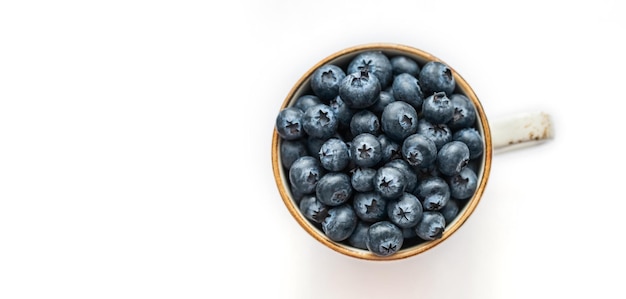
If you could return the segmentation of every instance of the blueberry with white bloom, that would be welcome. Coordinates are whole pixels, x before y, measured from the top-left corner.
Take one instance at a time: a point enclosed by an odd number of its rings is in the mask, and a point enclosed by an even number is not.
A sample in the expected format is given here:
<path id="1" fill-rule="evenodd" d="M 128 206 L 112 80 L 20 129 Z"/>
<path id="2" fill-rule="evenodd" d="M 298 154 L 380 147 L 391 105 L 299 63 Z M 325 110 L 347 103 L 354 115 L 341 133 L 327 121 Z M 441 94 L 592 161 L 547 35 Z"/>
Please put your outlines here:
<path id="1" fill-rule="evenodd" d="M 299 97 L 296 101 L 293 106 L 294 107 L 298 108 L 304 112 L 305 111 L 310 107 L 318 104 L 322 104 L 322 102 L 317 96 L 313 95 L 304 95 Z"/>
<path id="2" fill-rule="evenodd" d="M 328 138 L 322 145 L 319 151 L 319 158 L 322 165 L 326 170 L 333 171 L 340 171 L 344 169 L 348 165 L 350 161 L 349 150 L 347 144 L 343 141 L 337 138 Z"/>
<path id="3" fill-rule="evenodd" d="M 401 150 L 403 157 L 411 166 L 419 168 L 426 168 L 432 165 L 437 160 L 437 149 L 435 143 L 430 139 L 420 134 L 412 134 L 404 140 Z"/>
<path id="4" fill-rule="evenodd" d="M 338 121 L 332 108 L 325 104 L 319 104 L 310 107 L 305 111 L 302 120 L 302 126 L 305 132 L 310 136 L 321 138 L 328 138 L 335 134 L 338 127 Z"/>
<path id="5" fill-rule="evenodd" d="M 393 96 L 395 100 L 399 101 L 403 101 L 410 104 L 412 106 L 417 110 L 421 110 L 423 103 L 424 98 L 424 94 L 420 86 L 418 79 L 411 75 L 407 73 L 403 73 L 396 76 L 393 80 L 392 86 Z"/>
<path id="6" fill-rule="evenodd" d="M 353 190 L 351 183 L 350 178 L 347 174 L 340 172 L 329 172 L 320 178 L 316 186 L 315 194 L 318 200 L 322 203 L 329 206 L 337 206 L 347 202 L 352 198 Z"/>
<path id="7" fill-rule="evenodd" d="M 398 226 L 389 221 L 380 221 L 371 225 L 368 231 L 367 248 L 374 254 L 378 256 L 389 256 L 399 251 L 403 245 L 404 239 L 402 231 Z"/>
<path id="8" fill-rule="evenodd" d="M 303 126 L 303 121 L 304 115 L 303 111 L 298 108 L 294 107 L 288 107 L 281 110 L 278 115 L 276 119 L 276 129 L 279 136 L 286 140 L 293 140 L 298 139 L 306 135 Z"/>
<path id="9" fill-rule="evenodd" d="M 282 165 L 287 169 L 289 169 L 294 161 L 303 156 L 308 155 L 308 151 L 305 143 L 301 140 L 283 140 L 280 145 L 280 154 Z"/>
<path id="10" fill-rule="evenodd" d="M 459 94 L 453 94 L 449 96 L 449 97 L 453 107 L 454 107 L 454 111 L 452 119 L 448 123 L 449 127 L 454 130 L 473 126 L 476 120 L 476 112 L 474 107 L 471 101 L 465 95 Z"/>
<path id="11" fill-rule="evenodd" d="M 423 101 L 422 112 L 425 119 L 434 124 L 444 124 L 448 122 L 453 118 L 454 112 L 454 107 L 445 92 L 436 92 L 428 97 Z"/>
<path id="12" fill-rule="evenodd" d="M 359 192 L 354 195 L 353 203 L 353 207 L 358 217 L 363 221 L 369 222 L 371 223 L 379 221 L 384 220 L 387 214 L 387 210 L 386 209 L 388 200 L 384 199 L 381 195 L 375 192 Z"/>
<path id="13" fill-rule="evenodd" d="M 425 95 L 428 96 L 436 92 L 444 92 L 447 94 L 451 94 L 455 91 L 456 83 L 452 71 L 448 66 L 441 62 L 435 61 L 430 61 L 425 64 L 420 71 L 418 78 L 421 87 Z"/>
<path id="14" fill-rule="evenodd" d="M 351 158 L 355 165 L 363 167 L 372 167 L 376 165 L 382 158 L 382 150 L 381 145 L 377 138 L 373 135 L 368 133 L 363 133 L 354 137 L 350 148 L 351 154 Z"/>
<path id="15" fill-rule="evenodd" d="M 377 78 L 380 83 L 382 89 L 388 86 L 391 82 L 393 76 L 391 63 L 388 57 L 380 51 L 368 51 L 359 54 L 352 59 L 347 68 L 346 74 L 364 71 L 372 72 Z"/>
<path id="16" fill-rule="evenodd" d="M 442 147 L 437 154 L 437 164 L 439 171 L 443 174 L 447 176 L 452 176 L 457 174 L 467 167 L 469 160 L 470 154 L 469 149 L 466 144 L 460 141 L 451 141 L 442 146 Z"/>
<path id="17" fill-rule="evenodd" d="M 441 238 L 445 229 L 446 224 L 445 219 L 441 213 L 436 211 L 424 211 L 420 222 L 416 225 L 415 230 L 418 237 L 424 240 L 435 240 Z"/>
<path id="18" fill-rule="evenodd" d="M 398 169 L 394 167 L 388 166 L 383 166 L 378 168 L 377 172 L 374 178 L 374 187 L 375 191 L 379 193 L 383 197 L 387 199 L 395 199 L 400 197 L 406 190 L 406 179 L 402 172 Z"/>
<path id="19" fill-rule="evenodd" d="M 364 167 L 355 167 L 351 172 L 351 182 L 354 190 L 360 192 L 366 192 L 374 190 L 373 180 L 376 173 L 376 169 L 372 168 Z"/>
<path id="20" fill-rule="evenodd" d="M 438 150 L 445 144 L 452 140 L 452 132 L 450 128 L 445 124 L 436 124 L 432 123 L 425 119 L 420 119 L 418 123 L 417 129 L 417 133 L 422 135 L 432 140 L 435 144 Z"/>
<path id="21" fill-rule="evenodd" d="M 452 197 L 454 198 L 463 200 L 472 197 L 476 190 L 478 181 L 476 173 L 468 166 L 461 171 L 457 174 L 449 178 L 448 181 Z"/>
<path id="22" fill-rule="evenodd" d="M 353 136 L 358 135 L 362 133 L 368 133 L 376 135 L 380 132 L 380 122 L 377 116 L 372 112 L 368 110 L 362 110 L 355 113 L 352 118 L 350 124 L 350 131 Z"/>
<path id="23" fill-rule="evenodd" d="M 360 71 L 348 74 L 341 82 L 339 88 L 339 95 L 348 106 L 349 107 L 355 109 L 360 109 L 372 106 L 377 100 L 381 87 L 377 77 L 367 71 Z"/>
<path id="24" fill-rule="evenodd" d="M 341 82 L 346 76 L 345 72 L 340 67 L 331 64 L 327 64 L 320 67 L 312 74 L 310 84 L 313 91 L 319 98 L 327 102 L 334 98 L 338 95 L 339 86 Z"/>
<path id="25" fill-rule="evenodd" d="M 414 107 L 403 101 L 394 101 L 386 106 L 381 116 L 381 129 L 387 136 L 396 141 L 399 142 L 403 141 L 406 137 L 416 132 L 418 127 L 418 114 Z"/>
<path id="26" fill-rule="evenodd" d="M 309 220 L 315 223 L 320 223 L 326 218 L 328 211 L 328 206 L 320 202 L 314 195 L 310 194 L 311 195 L 305 195 L 301 200 L 299 204 L 299 209 L 303 216 Z"/>
<path id="27" fill-rule="evenodd" d="M 343 241 L 349 238 L 357 226 L 358 218 L 350 205 L 344 204 L 339 206 L 330 208 L 328 211 L 328 216 L 322 221 L 322 229 L 327 237 L 336 242 Z"/>
<path id="28" fill-rule="evenodd" d="M 398 75 L 403 73 L 407 73 L 415 77 L 420 73 L 420 68 L 417 62 L 411 58 L 403 55 L 395 56 L 390 59 L 392 67 L 392 71 L 393 75 Z"/>
<path id="29" fill-rule="evenodd" d="M 475 129 L 470 127 L 471 128 L 465 128 L 458 131 L 453 134 L 452 139 L 456 141 L 460 141 L 464 143 L 468 146 L 470 153 L 470 159 L 474 159 L 480 156 L 483 152 L 483 140 L 479 132 Z"/>
<path id="30" fill-rule="evenodd" d="M 398 199 L 389 201 L 387 205 L 387 211 L 388 219 L 399 227 L 402 228 L 407 228 L 414 227 L 421 220 L 423 209 L 422 204 L 416 196 L 410 193 L 404 192 Z"/>
<path id="31" fill-rule="evenodd" d="M 447 205 L 450 199 L 450 189 L 447 183 L 443 178 L 439 177 L 430 177 L 423 180 L 418 184 L 415 193 L 422 202 L 424 209 L 427 210 L 436 211 Z"/>
<path id="32" fill-rule="evenodd" d="M 289 180 L 291 185 L 303 194 L 309 194 L 315 192 L 318 181 L 324 176 L 326 172 L 319 161 L 319 160 L 311 156 L 303 156 L 294 161 L 289 169 Z"/>

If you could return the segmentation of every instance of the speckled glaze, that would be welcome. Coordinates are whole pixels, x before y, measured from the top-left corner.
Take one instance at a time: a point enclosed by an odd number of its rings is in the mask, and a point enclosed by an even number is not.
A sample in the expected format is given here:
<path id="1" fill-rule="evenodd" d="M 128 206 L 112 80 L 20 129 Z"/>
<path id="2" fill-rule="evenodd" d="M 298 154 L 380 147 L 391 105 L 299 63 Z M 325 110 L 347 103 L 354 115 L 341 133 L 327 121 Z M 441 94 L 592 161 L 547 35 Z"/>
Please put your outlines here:
<path id="1" fill-rule="evenodd" d="M 477 174 L 478 184 L 475 194 L 469 199 L 467 203 L 459 212 L 457 217 L 448 225 L 441 238 L 403 249 L 390 256 L 378 256 L 369 251 L 340 243 L 331 240 L 321 231 L 310 223 L 302 214 L 288 187 L 288 179 L 287 174 L 281 165 L 280 148 L 281 141 L 276 131 L 273 131 L 271 157 L 274 176 L 279 192 L 286 207 L 299 225 L 314 238 L 329 248 L 344 255 L 355 258 L 373 261 L 398 260 L 417 255 L 433 248 L 454 234 L 467 220 L 476 208 L 484 192 L 490 173 L 492 158 L 492 137 L 488 121 L 481 104 L 474 92 L 468 83 L 450 66 L 453 75 L 457 85 L 457 91 L 469 98 L 476 108 L 477 116 L 477 129 L 484 138 L 484 153 L 481 158 L 479 170 Z M 348 48 L 337 52 L 323 59 L 307 71 L 296 83 L 288 94 L 281 106 L 280 109 L 293 105 L 295 101 L 307 91 L 309 84 L 310 78 L 314 71 L 321 66 L 330 63 L 341 65 L 347 65 L 350 60 L 358 54 L 366 51 L 379 50 L 389 55 L 402 55 L 413 58 L 422 65 L 429 61 L 442 61 L 436 57 L 419 49 L 404 45 L 384 43 L 372 43 Z"/>

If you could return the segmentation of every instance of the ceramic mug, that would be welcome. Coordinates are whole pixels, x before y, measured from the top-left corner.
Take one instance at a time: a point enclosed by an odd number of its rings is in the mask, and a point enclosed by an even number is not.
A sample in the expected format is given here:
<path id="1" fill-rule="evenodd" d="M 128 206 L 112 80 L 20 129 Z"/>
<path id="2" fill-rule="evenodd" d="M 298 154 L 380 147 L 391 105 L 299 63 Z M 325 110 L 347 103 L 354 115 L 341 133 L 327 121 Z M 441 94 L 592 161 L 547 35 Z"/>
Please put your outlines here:
<path id="1" fill-rule="evenodd" d="M 311 236 L 332 250 L 348 256 L 360 259 L 377 261 L 402 259 L 422 253 L 434 247 L 447 239 L 461 227 L 472 214 L 476 208 L 484 192 L 490 173 L 493 152 L 531 145 L 553 138 L 553 126 L 549 115 L 541 112 L 522 113 L 490 122 L 487 117 L 478 98 L 470 86 L 450 65 L 446 64 L 451 71 L 456 82 L 456 88 L 455 93 L 460 93 L 466 96 L 474 105 L 477 117 L 475 127 L 483 138 L 483 154 L 479 159 L 477 188 L 472 197 L 466 200 L 465 205 L 461 207 L 455 219 L 446 224 L 446 228 L 440 238 L 431 241 L 427 241 L 403 248 L 390 256 L 378 256 L 367 250 L 357 248 L 349 245 L 345 242 L 336 242 L 328 238 L 320 228 L 304 217 L 289 187 L 288 170 L 282 166 L 280 151 L 281 139 L 274 128 L 271 149 L 273 173 L 281 197 L 289 212 L 300 226 Z M 426 52 L 416 48 L 404 45 L 383 43 L 374 43 L 351 47 L 337 52 L 321 60 L 307 71 L 297 82 L 289 92 L 280 109 L 291 106 L 301 96 L 311 92 L 309 85 L 311 76 L 316 69 L 326 64 L 347 65 L 357 54 L 368 51 L 381 51 L 388 56 L 404 55 L 413 59 L 421 66 L 430 61 L 438 61 L 445 64 L 442 60 Z"/>

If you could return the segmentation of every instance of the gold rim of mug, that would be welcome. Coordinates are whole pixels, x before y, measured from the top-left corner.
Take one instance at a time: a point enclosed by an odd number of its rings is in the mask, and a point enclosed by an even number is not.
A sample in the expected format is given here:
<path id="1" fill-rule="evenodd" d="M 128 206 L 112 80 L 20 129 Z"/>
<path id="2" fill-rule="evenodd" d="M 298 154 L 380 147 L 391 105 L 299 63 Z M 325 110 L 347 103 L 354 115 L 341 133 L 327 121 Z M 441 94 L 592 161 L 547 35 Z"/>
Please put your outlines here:
<path id="1" fill-rule="evenodd" d="M 425 252 L 446 240 L 463 225 L 476 208 L 484 192 L 488 179 L 491 167 L 492 151 L 491 133 L 487 119 L 481 104 L 471 87 L 452 67 L 446 64 L 451 69 L 457 85 L 457 92 L 459 91 L 470 99 L 476 108 L 478 129 L 484 137 L 484 152 L 482 156 L 482 167 L 477 175 L 479 180 L 475 194 L 471 197 L 466 205 L 462 208 L 454 221 L 448 225 L 440 239 L 425 242 L 400 250 L 393 255 L 384 257 L 375 255 L 371 252 L 333 241 L 326 237 L 323 232 L 310 223 L 301 213 L 298 206 L 291 196 L 288 186 L 288 179 L 287 174 L 283 169 L 279 153 L 280 139 L 275 127 L 273 131 L 271 155 L 274 177 L 281 197 L 289 212 L 302 228 L 311 236 L 329 248 L 342 254 L 359 259 L 377 261 L 404 259 Z M 316 69 L 328 63 L 346 64 L 352 57 L 361 52 L 375 50 L 379 50 L 386 54 L 397 55 L 402 54 L 413 58 L 421 65 L 428 61 L 434 61 L 445 62 L 430 54 L 414 47 L 404 45 L 387 43 L 371 43 L 346 48 L 328 56 L 309 69 L 297 82 L 291 89 L 280 108 L 283 109 L 291 105 L 308 88 L 309 78 Z"/>

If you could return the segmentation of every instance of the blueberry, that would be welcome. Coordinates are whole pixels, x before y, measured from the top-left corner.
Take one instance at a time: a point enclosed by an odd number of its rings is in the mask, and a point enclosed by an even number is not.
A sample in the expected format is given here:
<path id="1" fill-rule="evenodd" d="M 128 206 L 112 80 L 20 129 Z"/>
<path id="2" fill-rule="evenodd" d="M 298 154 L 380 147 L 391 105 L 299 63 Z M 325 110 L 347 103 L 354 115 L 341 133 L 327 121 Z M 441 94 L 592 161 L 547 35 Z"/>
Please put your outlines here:
<path id="1" fill-rule="evenodd" d="M 362 110 L 355 113 L 352 118 L 350 124 L 350 131 L 353 136 L 358 135 L 362 133 L 368 133 L 376 135 L 379 133 L 380 127 L 380 123 L 378 117 L 372 112 L 368 110 Z"/>
<path id="2" fill-rule="evenodd" d="M 306 146 L 304 142 L 300 140 L 283 140 L 280 145 L 280 156 L 282 164 L 286 169 L 289 169 L 294 161 L 303 156 L 308 155 L 308 151 Z"/>
<path id="3" fill-rule="evenodd" d="M 312 74 L 310 84 L 311 88 L 316 95 L 321 99 L 327 102 L 336 97 L 338 93 L 340 83 L 346 75 L 344 71 L 340 67 L 331 64 L 327 64 L 320 67 Z"/>
<path id="4" fill-rule="evenodd" d="M 358 218 L 350 205 L 345 204 L 328 209 L 328 215 L 322 223 L 322 229 L 326 236 L 330 239 L 337 242 L 343 241 L 350 237 L 356 227 Z"/>
<path id="5" fill-rule="evenodd" d="M 405 160 L 401 159 L 395 159 L 385 163 L 385 166 L 394 167 L 402 172 L 406 182 L 406 189 L 405 187 L 406 192 L 412 192 L 417 185 L 418 178 L 416 173 L 412 167 Z"/>
<path id="6" fill-rule="evenodd" d="M 403 235 L 404 239 L 406 240 L 411 238 L 415 238 L 417 235 L 415 231 L 415 227 L 412 227 L 408 228 L 401 228 Z"/>
<path id="7" fill-rule="evenodd" d="M 334 134 L 335 134 L 338 126 L 338 121 L 333 110 L 327 104 L 319 104 L 310 107 L 305 111 L 302 120 L 302 126 L 308 135 L 319 138 L 328 138 Z"/>
<path id="8" fill-rule="evenodd" d="M 445 144 L 452 140 L 452 132 L 450 128 L 445 124 L 434 124 L 424 119 L 420 119 L 418 123 L 417 133 L 422 135 L 432 140 L 435 144 L 438 151 Z"/>
<path id="9" fill-rule="evenodd" d="M 383 220 L 387 214 L 387 200 L 381 197 L 379 193 L 373 192 L 359 192 L 354 195 L 353 206 L 355 212 L 358 217 L 363 221 L 369 222 L 371 223 Z"/>
<path id="10" fill-rule="evenodd" d="M 327 138 L 320 138 L 312 136 L 308 136 L 306 140 L 305 145 L 309 154 L 309 155 L 320 158 L 319 157 L 319 153 L 323 144 L 326 142 Z"/>
<path id="11" fill-rule="evenodd" d="M 423 103 L 424 95 L 417 79 L 413 76 L 407 73 L 403 73 L 396 76 L 393 81 L 392 86 L 393 96 L 395 100 L 399 101 L 403 101 L 410 104 L 412 106 L 417 110 L 421 110 Z"/>
<path id="12" fill-rule="evenodd" d="M 318 104 L 322 104 L 321 100 L 316 96 L 314 95 L 304 95 L 299 97 L 296 101 L 293 106 L 294 107 L 298 108 L 304 112 L 305 111 L 310 107 Z"/>
<path id="13" fill-rule="evenodd" d="M 475 172 L 470 168 L 466 167 L 457 174 L 449 178 L 448 181 L 452 197 L 454 198 L 463 200 L 472 197 L 476 190 L 477 186 L 477 176 Z"/>
<path id="14" fill-rule="evenodd" d="M 364 167 L 355 167 L 351 172 L 352 176 L 351 177 L 351 182 L 354 190 L 361 192 L 366 192 L 374 190 L 373 180 L 376 173 L 376 169 Z"/>
<path id="15" fill-rule="evenodd" d="M 339 89 L 339 95 L 348 106 L 353 109 L 366 108 L 373 105 L 378 98 L 381 88 L 379 81 L 373 74 L 367 71 L 361 71 L 349 74 L 341 81 Z"/>
<path id="16" fill-rule="evenodd" d="M 289 170 L 289 179 L 291 186 L 295 188 L 303 194 L 309 194 L 315 192 L 316 186 L 318 182 L 324 175 L 325 171 L 320 162 L 315 158 L 311 156 L 303 156 L 294 161 Z"/>
<path id="17" fill-rule="evenodd" d="M 305 195 L 301 200 L 299 204 L 299 209 L 305 218 L 315 223 L 321 223 L 326 217 L 328 213 L 328 206 L 322 203 L 313 195 Z"/>
<path id="18" fill-rule="evenodd" d="M 459 205 L 456 200 L 452 199 L 448 201 L 448 202 L 440 211 L 444 217 L 446 223 L 450 224 L 455 219 L 459 212 Z"/>
<path id="19" fill-rule="evenodd" d="M 418 185 L 415 193 L 422 202 L 423 208 L 426 210 L 436 211 L 447 205 L 450 199 L 450 189 L 447 183 L 443 178 L 439 177 L 431 177 L 421 181 Z"/>
<path id="20" fill-rule="evenodd" d="M 374 178 L 374 187 L 375 191 L 379 193 L 383 197 L 387 199 L 395 199 L 401 196 L 406 190 L 406 179 L 401 171 L 394 167 L 388 166 L 379 167 Z"/>
<path id="21" fill-rule="evenodd" d="M 349 151 L 348 147 L 345 142 L 337 138 L 330 138 L 322 144 L 319 153 L 319 158 L 322 165 L 326 170 L 331 171 L 341 171 L 349 164 L 350 160 Z"/>
<path id="22" fill-rule="evenodd" d="M 431 95 L 436 92 L 444 92 L 447 94 L 451 94 L 454 92 L 456 84 L 452 71 L 447 65 L 437 61 L 430 61 L 425 64 L 420 71 L 418 78 L 421 87 L 425 95 Z"/>
<path id="23" fill-rule="evenodd" d="M 358 221 L 355 229 L 348 239 L 347 242 L 352 246 L 360 249 L 367 250 L 367 233 L 371 224 L 366 222 L 360 221 Z"/>
<path id="24" fill-rule="evenodd" d="M 473 126 L 476 120 L 476 112 L 473 105 L 469 99 L 465 95 L 459 94 L 453 94 L 449 97 L 454 109 L 453 118 L 448 123 L 449 127 L 454 130 Z"/>
<path id="25" fill-rule="evenodd" d="M 387 214 L 390 221 L 401 228 L 407 228 L 414 227 L 421 219 L 423 211 L 422 205 L 417 197 L 410 193 L 404 192 L 398 199 L 389 201 L 387 205 Z"/>
<path id="26" fill-rule="evenodd" d="M 468 146 L 470 153 L 470 160 L 478 157 L 482 154 L 483 150 L 483 142 L 482 138 L 480 134 L 476 129 L 472 128 L 465 128 L 453 133 L 452 140 L 464 142 Z"/>
<path id="27" fill-rule="evenodd" d="M 389 256 L 399 251 L 403 244 L 404 240 L 402 230 L 390 221 L 380 221 L 371 225 L 368 230 L 367 247 L 373 254 L 380 256 Z"/>
<path id="28" fill-rule="evenodd" d="M 393 76 L 391 63 L 388 57 L 380 51 L 368 51 L 359 54 L 352 59 L 347 68 L 347 73 L 353 73 L 361 71 L 367 71 L 373 73 L 377 78 L 382 88 L 384 88 L 390 84 Z"/>
<path id="29" fill-rule="evenodd" d="M 350 122 L 354 113 L 354 111 L 342 100 L 340 96 L 336 96 L 333 100 L 330 101 L 329 105 L 335 114 L 339 122 L 339 126 L 345 128 L 349 128 Z"/>
<path id="30" fill-rule="evenodd" d="M 415 77 L 417 77 L 420 71 L 420 67 L 416 61 L 406 56 L 401 55 L 390 58 L 390 62 L 392 66 L 392 71 L 393 75 L 398 75 L 403 73 L 407 73 Z"/>
<path id="31" fill-rule="evenodd" d="M 445 219 L 440 212 L 432 211 L 424 211 L 421 220 L 417 225 L 415 229 L 417 236 L 424 240 L 431 240 L 440 239 L 445 229 L 446 224 Z"/>
<path id="32" fill-rule="evenodd" d="M 376 165 L 382 158 L 382 150 L 381 145 L 377 138 L 373 135 L 368 133 L 363 133 L 354 137 L 352 141 L 352 146 L 350 147 L 351 153 L 351 157 L 355 165 L 363 167 L 372 167 Z"/>
<path id="33" fill-rule="evenodd" d="M 347 174 L 340 172 L 330 172 L 321 177 L 316 185 L 315 193 L 318 200 L 322 203 L 329 206 L 337 206 L 346 203 L 349 199 L 350 201 L 353 191 L 351 183 L 350 178 Z"/>
<path id="34" fill-rule="evenodd" d="M 454 108 L 450 100 L 444 92 L 436 92 L 429 96 L 424 100 L 422 108 L 423 118 L 434 124 L 445 124 L 453 118 L 454 112 Z"/>
<path id="35" fill-rule="evenodd" d="M 381 162 L 384 163 L 397 159 L 402 158 L 401 150 L 399 144 L 390 138 L 385 134 L 381 134 L 377 137 L 381 145 L 382 151 L 382 157 Z"/>
<path id="36" fill-rule="evenodd" d="M 469 156 L 470 154 L 469 149 L 466 144 L 460 141 L 451 141 L 442 146 L 437 155 L 437 164 L 439 171 L 443 174 L 447 176 L 451 176 L 457 174 L 466 167 L 469 161 Z"/>
<path id="37" fill-rule="evenodd" d="M 375 103 L 371 106 L 368 109 L 378 115 L 382 114 L 383 111 L 386 106 L 390 103 L 395 101 L 395 99 L 390 91 L 380 91 L 379 95 Z"/>
<path id="38" fill-rule="evenodd" d="M 418 121 L 418 116 L 414 107 L 403 101 L 394 101 L 386 106 L 381 116 L 381 129 L 386 135 L 397 142 L 401 142 L 408 136 L 415 133 L 417 131 Z"/>
<path id="39" fill-rule="evenodd" d="M 403 143 L 401 149 L 403 157 L 411 166 L 419 168 L 424 168 L 428 167 L 434 163 L 437 157 L 437 149 L 435 143 L 430 139 L 420 134 L 413 134 L 406 138 Z"/>
<path id="40" fill-rule="evenodd" d="M 303 121 L 304 113 L 299 109 L 295 107 L 288 107 L 281 110 L 278 115 L 276 119 L 276 129 L 279 136 L 286 140 L 293 140 L 298 139 L 304 136 L 305 132 L 303 128 Z"/>

